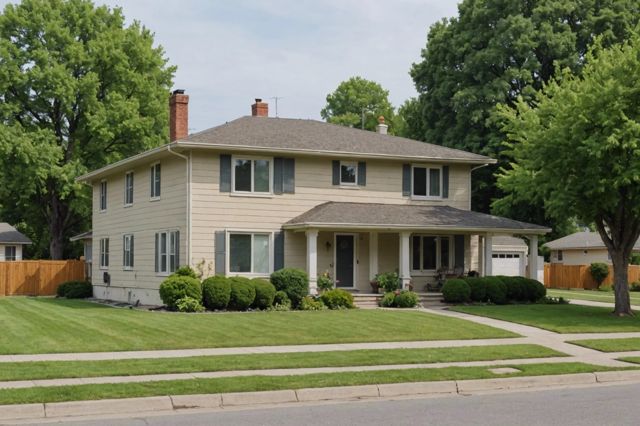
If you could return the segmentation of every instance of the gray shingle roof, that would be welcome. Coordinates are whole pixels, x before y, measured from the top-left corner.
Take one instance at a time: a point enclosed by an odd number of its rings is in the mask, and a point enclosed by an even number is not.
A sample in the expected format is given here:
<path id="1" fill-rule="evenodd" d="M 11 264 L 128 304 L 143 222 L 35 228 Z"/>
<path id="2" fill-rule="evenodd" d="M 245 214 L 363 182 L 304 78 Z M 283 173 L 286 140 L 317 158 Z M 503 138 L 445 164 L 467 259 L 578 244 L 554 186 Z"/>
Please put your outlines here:
<path id="1" fill-rule="evenodd" d="M 543 244 L 548 248 L 552 250 L 581 249 L 598 248 L 606 249 L 606 247 L 600 236 L 597 232 L 591 232 L 588 231 L 584 232 L 577 232 L 555 240 Z M 635 243 L 634 249 L 640 250 L 640 240 Z"/>
<path id="2" fill-rule="evenodd" d="M 183 140 L 178 141 L 178 145 L 192 143 L 249 147 L 279 151 L 320 151 L 329 153 L 383 156 L 446 160 L 484 164 L 495 162 L 491 158 L 459 150 L 400 137 L 380 134 L 314 120 L 302 119 L 274 118 L 245 116 L 222 125 L 194 134 Z"/>
<path id="3" fill-rule="evenodd" d="M 25 244 L 31 244 L 32 242 L 30 239 L 18 231 L 12 226 L 7 223 L 0 222 L 0 243 Z"/>
<path id="4" fill-rule="evenodd" d="M 69 240 L 72 242 L 82 240 L 88 240 L 92 239 L 92 230 L 89 230 L 89 231 L 79 234 L 72 236 Z"/>
<path id="5" fill-rule="evenodd" d="M 478 230 L 495 231 L 502 230 L 517 233 L 529 233 L 542 234 L 551 230 L 541 226 L 476 212 L 458 209 L 448 206 L 431 206 L 366 203 L 334 202 L 328 202 L 315 207 L 285 223 L 285 228 L 322 227 L 338 226 L 352 228 L 412 229 L 437 230 Z"/>

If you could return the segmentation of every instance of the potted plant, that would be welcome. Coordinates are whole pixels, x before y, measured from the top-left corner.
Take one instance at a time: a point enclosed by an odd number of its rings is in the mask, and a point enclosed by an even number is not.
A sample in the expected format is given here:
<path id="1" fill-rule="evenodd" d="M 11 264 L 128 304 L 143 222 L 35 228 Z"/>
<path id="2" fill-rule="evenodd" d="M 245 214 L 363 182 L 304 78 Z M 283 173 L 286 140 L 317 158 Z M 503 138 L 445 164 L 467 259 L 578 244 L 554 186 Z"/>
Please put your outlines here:
<path id="1" fill-rule="evenodd" d="M 325 271 L 325 272 L 319 275 L 317 281 L 317 286 L 319 291 L 322 292 L 329 290 L 330 290 L 334 287 L 334 283 L 328 271 Z"/>
<path id="2" fill-rule="evenodd" d="M 383 273 L 376 274 L 374 281 L 376 281 L 379 287 L 384 289 L 384 292 L 392 292 L 399 289 L 399 284 L 400 280 L 397 272 L 387 272 Z"/>
<path id="3" fill-rule="evenodd" d="M 380 292 L 379 291 L 380 285 L 376 280 L 374 277 L 374 279 L 370 281 L 370 284 L 372 289 L 372 293 L 376 294 Z"/>

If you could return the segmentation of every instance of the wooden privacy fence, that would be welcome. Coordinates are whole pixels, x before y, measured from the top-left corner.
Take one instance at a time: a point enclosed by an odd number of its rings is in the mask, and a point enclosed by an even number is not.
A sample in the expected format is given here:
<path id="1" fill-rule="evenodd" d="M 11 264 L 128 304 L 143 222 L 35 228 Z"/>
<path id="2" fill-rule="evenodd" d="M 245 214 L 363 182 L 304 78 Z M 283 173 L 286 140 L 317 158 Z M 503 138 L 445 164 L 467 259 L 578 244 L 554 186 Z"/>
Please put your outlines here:
<path id="1" fill-rule="evenodd" d="M 546 287 L 553 288 L 566 288 L 589 289 L 595 289 L 597 286 L 590 273 L 590 265 L 566 265 L 560 264 L 548 263 L 544 265 L 544 282 Z M 629 283 L 640 281 L 640 266 L 636 265 L 629 265 L 628 274 L 628 279 Z M 613 268 L 609 264 L 609 274 L 602 285 L 612 285 L 613 281 Z"/>
<path id="2" fill-rule="evenodd" d="M 0 296 L 25 295 L 40 296 L 55 295 L 58 285 L 66 281 L 85 279 L 85 272 L 84 261 L 80 260 L 74 260 L 52 261 L 42 260 L 40 261 L 20 261 L 0 262 Z"/>

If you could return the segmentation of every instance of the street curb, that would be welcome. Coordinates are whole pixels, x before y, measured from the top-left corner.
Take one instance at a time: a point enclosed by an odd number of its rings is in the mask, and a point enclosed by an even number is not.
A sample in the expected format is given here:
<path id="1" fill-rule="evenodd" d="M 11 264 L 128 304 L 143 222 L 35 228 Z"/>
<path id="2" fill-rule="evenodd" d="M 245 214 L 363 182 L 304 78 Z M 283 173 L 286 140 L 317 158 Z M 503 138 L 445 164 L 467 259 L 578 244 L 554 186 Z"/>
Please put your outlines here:
<path id="1" fill-rule="evenodd" d="M 540 389 L 567 386 L 602 385 L 621 383 L 640 383 L 640 370 L 618 371 L 558 375 L 517 377 L 477 380 L 395 383 L 387 384 L 316 388 L 254 392 L 243 392 L 216 394 L 176 395 L 138 398 L 13 405 L 0 405 L 0 422 L 67 418 L 104 415 L 138 414 L 142 412 L 173 412 L 191 409 L 217 409 L 259 406 L 300 404 L 309 402 L 330 401 L 369 400 L 399 397 L 424 396 L 465 395 L 490 391 L 509 391 L 515 389 Z"/>

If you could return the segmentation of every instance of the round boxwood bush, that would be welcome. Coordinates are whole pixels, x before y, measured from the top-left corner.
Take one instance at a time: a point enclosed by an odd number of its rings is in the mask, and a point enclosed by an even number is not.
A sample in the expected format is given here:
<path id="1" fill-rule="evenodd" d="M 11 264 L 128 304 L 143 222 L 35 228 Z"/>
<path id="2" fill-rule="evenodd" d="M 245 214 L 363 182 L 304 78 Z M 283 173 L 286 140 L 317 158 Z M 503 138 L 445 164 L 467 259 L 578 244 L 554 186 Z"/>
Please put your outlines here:
<path id="1" fill-rule="evenodd" d="M 465 281 L 461 279 L 448 279 L 444 284 L 442 288 L 442 292 L 445 303 L 461 303 L 468 302 L 470 299 L 471 290 L 469 284 Z"/>
<path id="2" fill-rule="evenodd" d="M 505 284 L 506 288 L 506 295 L 507 301 L 522 302 L 527 300 L 526 293 L 527 293 L 526 280 L 525 278 L 518 276 L 495 276 L 499 279 Z"/>
<path id="3" fill-rule="evenodd" d="M 486 284 L 486 290 L 487 300 L 492 303 L 500 305 L 507 303 L 507 289 L 505 284 L 500 278 L 496 277 L 484 277 Z"/>
<path id="4" fill-rule="evenodd" d="M 354 300 L 353 295 L 345 290 L 341 289 L 334 289 L 323 292 L 320 298 L 324 304 L 326 306 L 330 309 L 349 309 L 354 308 Z"/>
<path id="5" fill-rule="evenodd" d="M 411 291 L 403 290 L 397 295 L 395 297 L 394 305 L 399 308 L 412 308 L 417 306 L 419 302 L 419 299 L 417 294 Z"/>
<path id="6" fill-rule="evenodd" d="M 254 278 L 251 282 L 253 283 L 255 290 L 255 299 L 252 306 L 258 309 L 267 309 L 273 305 L 276 291 L 275 287 L 267 280 L 259 278 Z"/>
<path id="7" fill-rule="evenodd" d="M 255 287 L 251 280 L 244 277 L 230 277 L 231 287 L 231 292 L 230 301 L 228 307 L 231 309 L 242 311 L 247 310 L 254 302 L 256 295 Z"/>
<path id="8" fill-rule="evenodd" d="M 388 292 L 383 295 L 383 296 L 380 302 L 380 306 L 383 307 L 391 307 L 395 306 L 395 300 L 396 294 L 393 292 Z"/>
<path id="9" fill-rule="evenodd" d="M 60 284 L 56 290 L 57 297 L 65 297 L 69 299 L 73 299 L 88 298 L 93 296 L 93 292 L 92 283 L 85 281 L 68 281 Z"/>
<path id="10" fill-rule="evenodd" d="M 285 292 L 291 301 L 294 308 L 298 307 L 303 297 L 309 294 L 309 280 L 306 272 L 298 269 L 290 268 L 284 268 L 272 273 L 270 277 L 271 283 L 275 286 L 276 290 Z"/>
<path id="11" fill-rule="evenodd" d="M 203 300 L 205 307 L 211 310 L 221 310 L 226 309 L 229 303 L 231 295 L 231 285 L 230 281 L 227 277 L 218 275 L 205 279 L 202 284 Z"/>
<path id="12" fill-rule="evenodd" d="M 476 302 L 486 302 L 487 299 L 486 294 L 486 282 L 483 278 L 477 277 L 466 277 L 464 279 L 470 287 L 470 297 L 471 301 Z"/>
<path id="13" fill-rule="evenodd" d="M 289 298 L 285 292 L 280 290 L 275 292 L 274 301 L 274 305 L 278 305 L 291 304 L 291 302 Z"/>
<path id="14" fill-rule="evenodd" d="M 186 266 L 179 267 L 174 273 L 174 275 L 185 276 L 193 278 L 197 278 L 197 276 L 194 270 L 189 266 L 184 265 Z"/>
<path id="15" fill-rule="evenodd" d="M 546 289 L 544 285 L 537 280 L 533 279 L 526 278 L 525 281 L 526 293 L 528 301 L 534 303 L 539 301 L 543 299 L 546 295 Z"/>
<path id="16" fill-rule="evenodd" d="M 176 303 L 178 300 L 186 297 L 190 297 L 197 300 L 202 300 L 202 291 L 200 282 L 195 278 L 187 276 L 182 276 L 173 274 L 167 278 L 161 283 L 159 291 L 161 299 L 168 309 L 174 310 L 177 308 Z"/>

